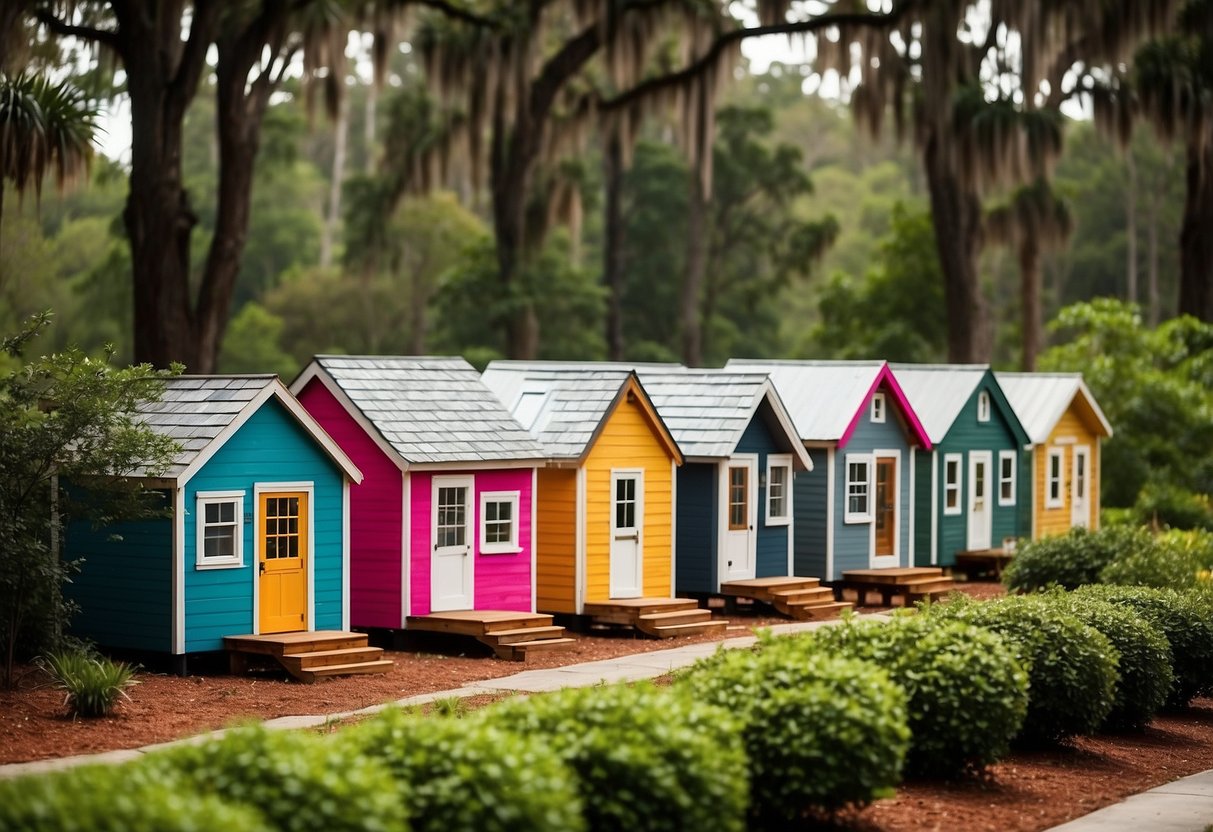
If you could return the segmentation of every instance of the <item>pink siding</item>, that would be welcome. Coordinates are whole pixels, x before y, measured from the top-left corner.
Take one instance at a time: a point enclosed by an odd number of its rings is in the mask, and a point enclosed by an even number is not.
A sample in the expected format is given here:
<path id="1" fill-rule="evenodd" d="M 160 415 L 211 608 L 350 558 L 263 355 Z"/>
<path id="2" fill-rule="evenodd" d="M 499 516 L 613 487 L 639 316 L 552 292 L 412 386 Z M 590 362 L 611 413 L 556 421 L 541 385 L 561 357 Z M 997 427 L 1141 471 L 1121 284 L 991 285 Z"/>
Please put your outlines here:
<path id="1" fill-rule="evenodd" d="M 459 475 L 473 476 L 475 481 L 472 531 L 474 546 L 474 608 L 529 612 L 533 611 L 531 589 L 531 545 L 532 468 L 458 472 Z M 431 570 L 432 473 L 413 472 L 411 476 L 411 543 L 412 615 L 430 614 Z M 480 550 L 480 494 L 486 491 L 519 491 L 519 544 L 522 551 L 514 554 L 482 554 Z"/>
<path id="2" fill-rule="evenodd" d="M 351 605 L 350 626 L 396 628 L 402 627 L 401 547 L 402 543 L 402 473 L 321 382 L 313 379 L 297 398 L 363 472 L 364 482 L 350 487 Z"/>

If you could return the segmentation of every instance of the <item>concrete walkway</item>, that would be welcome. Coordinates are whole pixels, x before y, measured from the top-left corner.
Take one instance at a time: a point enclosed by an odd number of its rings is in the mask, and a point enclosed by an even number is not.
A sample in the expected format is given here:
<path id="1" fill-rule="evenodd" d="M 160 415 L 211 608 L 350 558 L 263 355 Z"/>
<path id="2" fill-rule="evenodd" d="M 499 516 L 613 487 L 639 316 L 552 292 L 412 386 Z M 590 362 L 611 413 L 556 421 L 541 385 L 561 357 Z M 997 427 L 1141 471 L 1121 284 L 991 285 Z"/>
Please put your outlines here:
<path id="1" fill-rule="evenodd" d="M 1054 828 L 1048 832 L 1175 832 L 1203 832 L 1213 824 L 1213 769 L 1183 778 L 1131 797 Z"/>
<path id="2" fill-rule="evenodd" d="M 630 682 L 659 677 L 714 653 L 721 647 L 732 649 L 752 646 L 758 640 L 752 635 L 658 650 L 554 668 L 525 671 L 508 676 L 468 683 L 459 688 L 428 693 L 352 711 L 317 715 L 287 716 L 265 721 L 264 726 L 277 729 L 316 728 L 330 722 L 374 714 L 394 705 L 403 706 L 426 704 L 440 699 L 460 698 L 491 693 L 539 693 L 574 687 L 586 687 L 602 683 Z M 225 733 L 219 730 L 166 743 L 89 755 L 82 755 L 0 766 L 0 779 L 61 770 L 85 764 L 115 764 L 130 761 L 150 752 L 182 743 L 198 742 Z M 791 622 L 768 627 L 774 634 L 781 635 L 809 631 L 838 622 Z M 887 618 L 881 613 L 863 616 L 863 618 Z"/>

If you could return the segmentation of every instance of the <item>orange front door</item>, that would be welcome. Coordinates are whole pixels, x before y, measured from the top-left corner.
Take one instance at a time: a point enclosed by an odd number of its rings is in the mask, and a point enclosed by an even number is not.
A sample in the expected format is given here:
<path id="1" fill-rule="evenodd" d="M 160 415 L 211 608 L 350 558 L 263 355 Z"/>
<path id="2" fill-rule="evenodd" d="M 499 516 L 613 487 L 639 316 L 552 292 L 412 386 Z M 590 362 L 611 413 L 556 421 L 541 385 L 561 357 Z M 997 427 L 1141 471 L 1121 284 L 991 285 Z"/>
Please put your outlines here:
<path id="1" fill-rule="evenodd" d="M 896 458 L 876 458 L 875 518 L 875 557 L 889 557 L 894 555 L 895 499 Z"/>
<path id="2" fill-rule="evenodd" d="M 308 498 L 307 492 L 267 492 L 260 495 L 258 510 L 259 559 L 259 632 L 263 634 L 307 630 L 307 614 Z"/>

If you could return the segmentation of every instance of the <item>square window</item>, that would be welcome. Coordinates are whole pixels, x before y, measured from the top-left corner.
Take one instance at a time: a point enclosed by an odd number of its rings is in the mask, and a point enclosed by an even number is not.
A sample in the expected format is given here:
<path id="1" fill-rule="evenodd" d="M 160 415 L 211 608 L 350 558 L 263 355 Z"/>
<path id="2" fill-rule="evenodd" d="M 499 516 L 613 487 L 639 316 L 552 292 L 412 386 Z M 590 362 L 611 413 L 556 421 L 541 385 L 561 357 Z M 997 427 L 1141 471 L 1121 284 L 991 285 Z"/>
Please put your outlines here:
<path id="1" fill-rule="evenodd" d="M 238 567 L 243 565 L 243 508 L 244 492 L 199 492 L 196 497 L 196 568 L 203 569 Z"/>
<path id="2" fill-rule="evenodd" d="M 482 492 L 480 496 L 480 550 L 482 554 L 499 554 L 516 553 L 521 551 L 518 540 L 518 522 L 520 493 L 516 491 L 510 492 Z"/>

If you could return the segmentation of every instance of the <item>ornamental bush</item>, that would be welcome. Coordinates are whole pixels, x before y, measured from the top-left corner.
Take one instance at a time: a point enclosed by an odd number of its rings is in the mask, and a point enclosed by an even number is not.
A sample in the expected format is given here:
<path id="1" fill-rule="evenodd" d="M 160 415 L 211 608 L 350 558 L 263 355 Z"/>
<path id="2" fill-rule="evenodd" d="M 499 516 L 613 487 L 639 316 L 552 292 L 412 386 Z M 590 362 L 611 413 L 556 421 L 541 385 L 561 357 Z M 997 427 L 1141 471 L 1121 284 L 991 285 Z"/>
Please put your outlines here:
<path id="1" fill-rule="evenodd" d="M 869 660 L 887 669 L 893 681 L 905 690 L 908 700 L 909 726 L 912 737 L 907 767 L 916 773 L 945 775 L 982 767 L 1004 756 L 1023 723 L 1028 703 L 1028 676 L 1000 635 L 968 624 L 919 616 L 898 618 L 890 622 L 869 622 L 819 629 L 810 641 L 811 648 Z"/>
<path id="2" fill-rule="evenodd" d="M 350 752 L 330 739 L 293 731 L 272 731 L 259 725 L 233 729 L 219 739 L 179 747 L 150 755 L 139 764 L 159 774 L 178 781 L 199 792 L 220 796 L 229 801 L 256 807 L 278 831 L 291 832 L 404 832 L 407 828 L 404 809 L 391 776 L 380 763 Z"/>
<path id="3" fill-rule="evenodd" d="M 541 739 L 512 733 L 482 719 L 426 718 L 391 709 L 371 720 L 342 732 L 338 739 L 354 754 L 363 754 L 380 760 L 393 774 L 401 800 L 406 804 L 412 830 L 436 832 L 576 832 L 585 828 L 573 774 Z"/>
<path id="4" fill-rule="evenodd" d="M 703 701 L 740 715 L 744 723 L 744 738 L 749 764 L 752 813 L 760 825 L 776 826 L 797 820 L 807 812 L 826 812 L 853 805 L 863 805 L 890 793 L 899 780 L 909 738 L 904 693 L 889 681 L 887 673 L 871 663 L 816 654 L 783 638 L 768 640 L 760 651 L 721 651 L 679 676 L 676 686 Z"/>
<path id="5" fill-rule="evenodd" d="M 1057 742 L 1072 736 L 1094 733 L 1104 721 L 1115 702 L 1119 659 L 1116 650 L 1103 634 L 1039 596 L 1017 596 L 979 603 L 960 598 L 929 606 L 928 616 L 961 621 L 989 629 L 1002 636 L 1029 675 L 1029 697 L 1028 710 L 1019 738 L 1027 743 Z"/>
<path id="6" fill-rule="evenodd" d="M 1094 598 L 1132 609 L 1161 632 L 1170 644 L 1175 679 L 1166 703 L 1169 708 L 1183 708 L 1195 697 L 1213 690 L 1213 612 L 1200 596 L 1156 588 L 1106 585 L 1095 585 L 1082 588 L 1074 594 L 1079 597 Z"/>
<path id="7" fill-rule="evenodd" d="M 1213 565 L 1213 533 L 1205 531 L 1171 531 L 1158 536 L 1152 546 L 1139 549 L 1115 560 L 1106 566 L 1101 573 L 1101 583 L 1148 586 L 1181 590 L 1189 588 L 1210 587 L 1210 570 Z"/>
<path id="8" fill-rule="evenodd" d="M 67 649 L 49 653 L 38 662 L 44 670 L 54 678 L 56 686 L 65 693 L 65 704 L 72 715 L 84 717 L 98 717 L 108 715 L 120 699 L 130 699 L 125 690 L 139 682 L 134 678 L 135 668 L 124 662 L 115 662 L 107 657 L 93 655 L 80 649 Z"/>
<path id="9" fill-rule="evenodd" d="M 1014 558 L 1003 573 L 1003 580 L 1010 591 L 1028 592 L 1055 586 L 1071 589 L 1087 584 L 1100 583 L 1102 571 L 1112 562 L 1136 552 L 1152 549 L 1154 543 L 1152 534 L 1143 527 L 1118 525 L 1109 526 L 1093 532 L 1083 528 L 1075 528 L 1066 534 L 1046 537 L 1039 540 L 1020 543 Z"/>
<path id="10" fill-rule="evenodd" d="M 565 690 L 527 699 L 511 699 L 487 709 L 476 717 L 515 733 L 544 739 L 556 756 L 573 770 L 588 829 L 597 831 L 618 830 L 641 832 L 648 830 L 712 829 L 741 831 L 744 827 L 747 790 L 745 758 L 738 720 L 725 711 L 646 684 L 631 686 L 617 685 Z"/>
<path id="11" fill-rule="evenodd" d="M 199 795 L 170 778 L 162 779 L 144 766 L 86 766 L 51 775 L 30 777 L 0 782 L 0 830 L 27 832 L 207 832 L 219 828 L 226 832 L 271 832 L 272 828 L 253 807 L 229 803 L 213 795 Z"/>
<path id="12" fill-rule="evenodd" d="M 1103 723 L 1103 728 L 1132 729 L 1144 727 L 1166 702 L 1174 681 L 1172 652 L 1166 636 L 1130 607 L 1116 605 L 1093 596 L 1059 592 L 1049 594 L 1048 599 L 1107 637 L 1118 653 L 1120 678 L 1113 707 Z"/>

